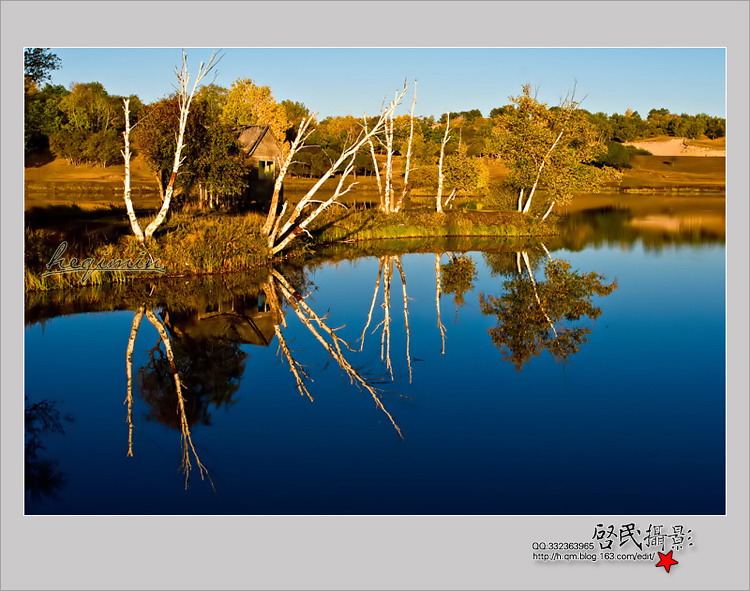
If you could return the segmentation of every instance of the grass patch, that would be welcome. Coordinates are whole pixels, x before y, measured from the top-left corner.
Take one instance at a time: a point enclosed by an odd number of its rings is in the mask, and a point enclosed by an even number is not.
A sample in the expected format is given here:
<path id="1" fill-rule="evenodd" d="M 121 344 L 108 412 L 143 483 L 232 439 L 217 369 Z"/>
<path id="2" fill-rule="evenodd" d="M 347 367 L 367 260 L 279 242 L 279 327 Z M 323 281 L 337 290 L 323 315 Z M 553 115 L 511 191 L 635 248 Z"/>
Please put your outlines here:
<path id="1" fill-rule="evenodd" d="M 426 210 L 408 210 L 388 215 L 372 210 L 356 210 L 343 212 L 331 210 L 324 219 L 320 221 L 313 231 L 314 238 L 317 242 L 326 243 L 342 241 L 357 241 L 406 238 L 474 236 L 503 237 L 552 235 L 556 233 L 555 224 L 542 222 L 519 213 L 472 211 L 452 211 L 441 214 Z"/>
<path id="2" fill-rule="evenodd" d="M 72 238 L 59 230 L 26 228 L 26 261 L 25 284 L 27 291 L 46 290 L 81 286 L 126 283 L 146 278 L 152 279 L 164 276 L 179 277 L 236 272 L 267 265 L 271 256 L 259 232 L 263 219 L 258 214 L 240 215 L 213 214 L 201 216 L 181 214 L 173 216 L 162 228 L 153 243 L 147 246 L 142 245 L 131 235 L 123 235 L 114 240 L 104 238 L 94 245 L 85 239 Z M 87 259 L 108 261 L 114 259 L 135 260 L 145 254 L 159 263 L 167 273 L 114 271 L 110 272 L 95 271 L 82 283 L 83 272 L 43 276 L 50 258 L 63 240 L 69 241 L 64 257 L 68 263 L 73 256 L 80 261 Z"/>
<path id="3" fill-rule="evenodd" d="M 174 214 L 158 233 L 154 242 L 145 247 L 136 240 L 119 209 L 87 211 L 72 206 L 27 212 L 25 263 L 25 284 L 27 292 L 44 291 L 75 287 L 127 284 L 141 280 L 168 277 L 188 277 L 239 272 L 270 266 L 272 257 L 261 233 L 264 216 L 257 213 L 242 214 L 185 212 Z M 423 208 L 387 215 L 375 210 L 330 208 L 310 228 L 310 237 L 294 241 L 291 248 L 272 260 L 276 264 L 283 260 L 316 258 L 326 244 L 384 240 L 395 241 L 416 238 L 445 241 L 458 237 L 514 238 L 556 235 L 556 225 L 513 212 L 453 211 L 441 214 Z M 63 241 L 69 244 L 63 258 L 68 265 L 74 256 L 80 264 L 87 259 L 90 267 L 117 259 L 129 261 L 152 259 L 166 272 L 95 271 L 83 282 L 83 272 L 43 276 L 48 262 Z M 141 218 L 142 227 L 149 218 Z"/>

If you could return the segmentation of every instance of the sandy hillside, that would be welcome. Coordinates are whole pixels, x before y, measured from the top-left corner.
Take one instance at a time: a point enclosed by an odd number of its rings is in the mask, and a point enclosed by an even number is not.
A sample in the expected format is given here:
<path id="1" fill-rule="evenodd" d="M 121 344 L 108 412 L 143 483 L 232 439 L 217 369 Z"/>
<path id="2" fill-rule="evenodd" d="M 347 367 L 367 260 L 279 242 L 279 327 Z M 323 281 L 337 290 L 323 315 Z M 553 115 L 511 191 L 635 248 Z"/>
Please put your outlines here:
<path id="1" fill-rule="evenodd" d="M 687 156 L 710 157 L 726 157 L 726 149 L 725 138 L 719 138 L 715 140 L 692 140 L 684 138 L 662 137 L 642 140 L 635 142 L 628 142 L 624 145 L 630 145 L 638 148 L 647 150 L 655 156 Z"/>

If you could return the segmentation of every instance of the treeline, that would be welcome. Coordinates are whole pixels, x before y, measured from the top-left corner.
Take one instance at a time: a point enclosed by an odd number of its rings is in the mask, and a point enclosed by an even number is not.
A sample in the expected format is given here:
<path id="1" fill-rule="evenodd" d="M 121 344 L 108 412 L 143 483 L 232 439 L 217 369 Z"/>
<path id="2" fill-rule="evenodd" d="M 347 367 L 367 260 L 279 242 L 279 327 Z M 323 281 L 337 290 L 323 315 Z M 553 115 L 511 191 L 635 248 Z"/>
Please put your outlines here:
<path id="1" fill-rule="evenodd" d="M 246 183 L 243 155 L 233 130 L 242 125 L 268 124 L 280 141 L 292 142 L 300 121 L 311 113 L 303 103 L 288 100 L 277 103 L 269 87 L 257 85 L 250 79 L 237 79 L 229 89 L 211 84 L 200 89 L 193 105 L 185 143 L 184 164 L 178 180 L 184 193 L 196 187 L 213 198 L 240 193 Z M 73 164 L 89 163 L 104 166 L 122 162 L 123 97 L 110 95 L 99 82 L 74 84 L 70 89 L 48 84 L 40 86 L 61 63 L 49 50 L 31 49 L 25 53 L 25 149 L 27 154 L 47 150 Z M 487 168 L 481 157 L 499 157 L 504 121 L 518 109 L 517 103 L 491 109 L 487 117 L 478 109 L 415 118 L 413 136 L 409 115 L 403 114 L 394 118 L 394 155 L 405 155 L 408 138 L 412 136 L 411 151 L 413 171 L 410 181 L 413 188 L 435 185 L 437 172 L 436 165 L 446 126 L 451 128 L 445 149 L 447 182 L 466 190 L 485 188 L 487 181 Z M 699 137 L 717 138 L 725 135 L 725 119 L 706 115 L 672 114 L 666 109 L 652 109 L 646 118 L 629 110 L 624 114 L 591 113 L 580 108 L 576 111 L 589 123 L 597 142 L 608 149 L 590 163 L 622 169 L 627 167 L 633 151 L 624 149 L 620 143 L 656 136 Z M 142 155 L 163 188 L 169 178 L 174 154 L 174 131 L 180 111 L 174 96 L 145 105 L 135 95 L 130 97 L 133 151 Z M 320 177 L 346 145 L 374 120 L 341 115 L 320 120 L 307 142 L 311 147 L 298 153 L 288 173 L 300 177 Z M 378 141 L 356 155 L 354 174 L 376 175 L 375 155 L 382 155 L 385 149 Z M 549 107 L 550 114 L 560 107 Z"/>

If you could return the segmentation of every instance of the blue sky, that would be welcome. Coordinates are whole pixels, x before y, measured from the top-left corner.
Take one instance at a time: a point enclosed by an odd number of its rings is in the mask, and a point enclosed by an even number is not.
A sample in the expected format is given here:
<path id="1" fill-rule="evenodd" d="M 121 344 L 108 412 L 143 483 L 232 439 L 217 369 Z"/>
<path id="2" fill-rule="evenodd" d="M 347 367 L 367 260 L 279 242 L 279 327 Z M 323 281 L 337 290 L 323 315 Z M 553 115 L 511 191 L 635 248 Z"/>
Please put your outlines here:
<path id="1" fill-rule="evenodd" d="M 577 96 L 587 95 L 582 107 L 594 112 L 623 113 L 629 108 L 638 111 L 645 117 L 651 108 L 668 108 L 671 112 L 725 116 L 725 52 L 723 48 L 623 49 L 518 48 L 514 49 L 443 48 L 361 49 L 331 48 L 228 48 L 224 52 L 215 83 L 228 87 L 237 78 L 252 78 L 256 83 L 270 86 L 277 101 L 288 99 L 299 101 L 322 116 L 371 113 L 406 79 L 419 79 L 418 115 L 437 115 L 449 110 L 458 111 L 479 108 L 486 116 L 491 108 L 507 104 L 507 96 L 518 93 L 523 82 L 539 86 L 539 98 L 553 104 L 577 82 Z M 111 94 L 123 95 L 136 94 L 146 103 L 165 96 L 173 90 L 174 68 L 180 61 L 180 48 L 138 49 L 52 48 L 62 61 L 62 69 L 53 73 L 52 83 L 68 86 L 75 82 L 101 81 Z M 210 49 L 188 49 L 192 73 L 199 61 L 210 55 Z"/>

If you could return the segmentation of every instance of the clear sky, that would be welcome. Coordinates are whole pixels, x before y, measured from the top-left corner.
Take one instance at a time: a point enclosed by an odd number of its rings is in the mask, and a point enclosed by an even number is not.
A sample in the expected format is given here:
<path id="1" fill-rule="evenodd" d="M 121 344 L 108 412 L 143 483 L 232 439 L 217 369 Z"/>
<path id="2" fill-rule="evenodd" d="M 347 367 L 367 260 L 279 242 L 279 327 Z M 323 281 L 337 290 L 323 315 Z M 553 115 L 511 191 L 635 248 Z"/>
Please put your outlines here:
<path id="1" fill-rule="evenodd" d="M 725 52 L 723 48 L 603 48 L 505 48 L 489 49 L 467 48 L 354 48 L 227 48 L 219 67 L 215 83 L 228 87 L 236 78 L 251 78 L 255 83 L 270 86 L 276 99 L 300 101 L 322 116 L 375 113 L 385 96 L 389 95 L 407 79 L 419 79 L 418 115 L 438 115 L 445 112 L 479 108 L 486 117 L 491 109 L 508 103 L 507 96 L 519 93 L 521 85 L 527 82 L 539 87 L 539 99 L 554 104 L 577 82 L 577 97 L 588 96 L 581 107 L 593 112 L 624 113 L 629 107 L 645 117 L 651 108 L 668 108 L 671 112 L 725 116 Z M 112 95 L 138 95 L 145 103 L 164 97 L 173 91 L 174 67 L 180 63 L 180 48 L 134 48 L 104 49 L 52 48 L 62 61 L 62 68 L 53 73 L 52 83 L 68 86 L 75 82 L 100 81 Z M 188 49 L 191 72 L 210 55 L 210 49 Z"/>

